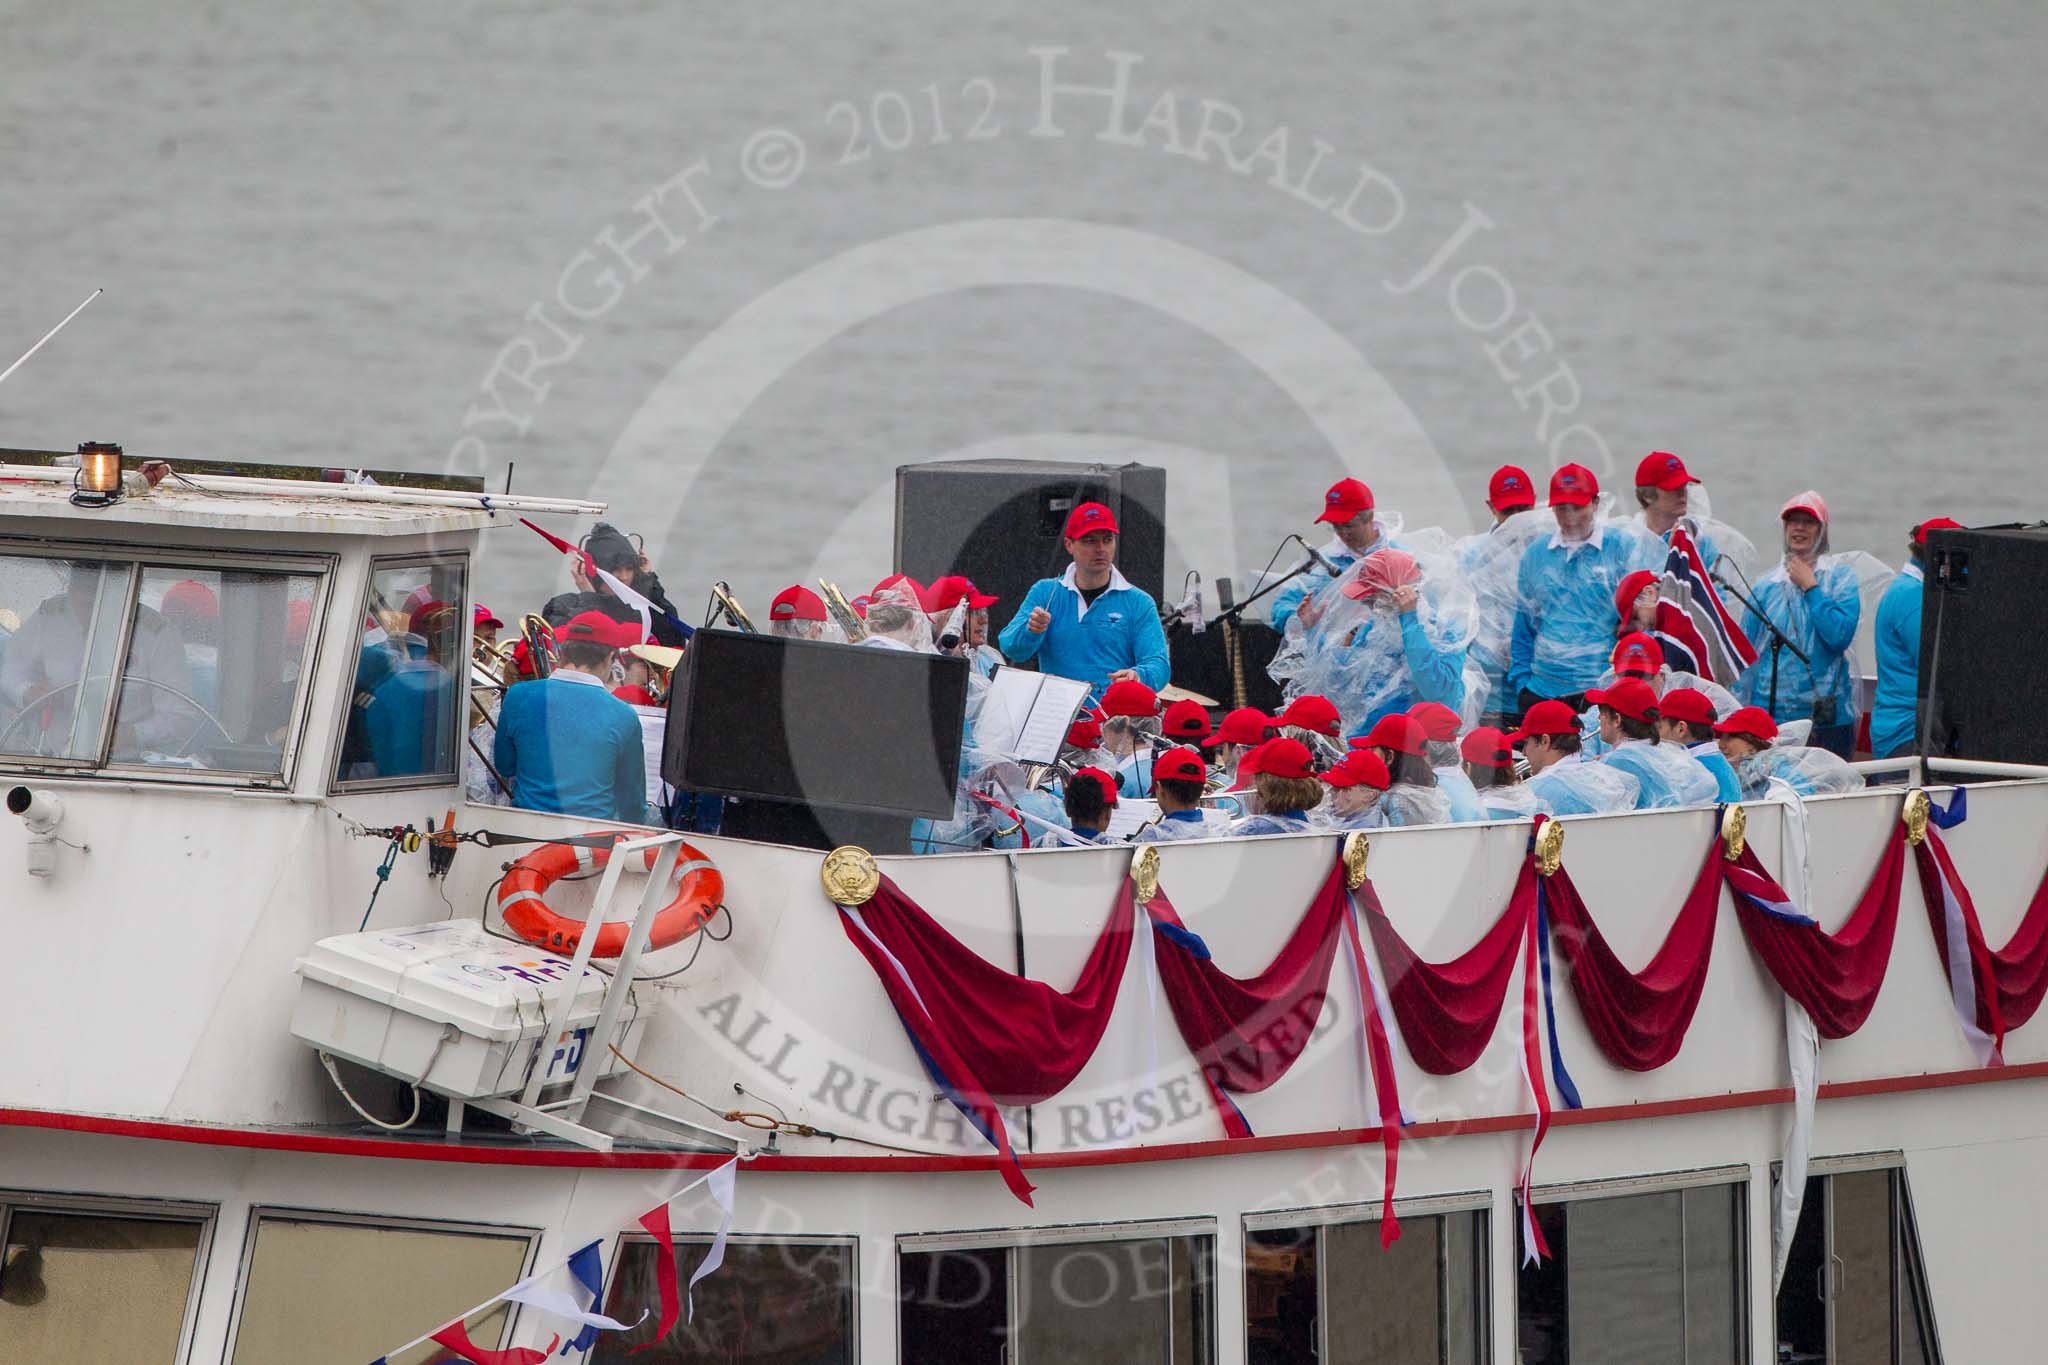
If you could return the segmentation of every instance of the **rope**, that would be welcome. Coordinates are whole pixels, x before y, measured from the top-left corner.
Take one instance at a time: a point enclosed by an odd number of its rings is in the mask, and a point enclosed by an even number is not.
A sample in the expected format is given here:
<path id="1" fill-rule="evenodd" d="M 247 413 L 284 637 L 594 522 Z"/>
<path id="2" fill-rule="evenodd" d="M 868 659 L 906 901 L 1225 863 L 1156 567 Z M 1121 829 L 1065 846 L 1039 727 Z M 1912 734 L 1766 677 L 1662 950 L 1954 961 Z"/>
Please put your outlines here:
<path id="1" fill-rule="evenodd" d="M 754 1130 L 803 1137 L 819 1137 L 834 1141 L 842 1140 L 914 1156 L 926 1156 L 930 1153 L 861 1138 L 791 1121 L 758 1111 L 737 1109 L 723 1110 L 704 1101 L 675 1085 L 647 1071 L 613 1044 L 607 1044 L 609 1051 L 623 1064 L 646 1080 L 681 1097 L 726 1122 L 735 1122 Z"/>
<path id="2" fill-rule="evenodd" d="M 397 857 L 405 841 L 405 835 L 394 833 L 382 860 L 375 870 L 376 879 L 358 933 L 365 931 L 379 894 L 389 879 Z M 411 833 L 414 849 L 418 844 L 418 834 Z"/>

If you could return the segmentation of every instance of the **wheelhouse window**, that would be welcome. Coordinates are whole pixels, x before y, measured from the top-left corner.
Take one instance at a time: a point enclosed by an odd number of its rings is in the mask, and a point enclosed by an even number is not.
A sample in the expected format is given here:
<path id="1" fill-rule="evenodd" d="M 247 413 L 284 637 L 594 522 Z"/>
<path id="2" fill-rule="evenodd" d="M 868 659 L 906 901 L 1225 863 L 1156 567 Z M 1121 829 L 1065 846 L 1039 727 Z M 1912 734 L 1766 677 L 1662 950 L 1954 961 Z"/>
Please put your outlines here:
<path id="1" fill-rule="evenodd" d="M 170 1365 L 180 1359 L 210 1226 L 210 1210 L 6 1204 L 0 1195 L 0 1359 L 12 1361 L 102 1360 Z"/>
<path id="2" fill-rule="evenodd" d="M 694 1288 L 695 1319 L 678 1321 L 665 1338 L 653 1339 L 657 1323 L 653 1318 L 629 1331 L 603 1334 L 589 1356 L 594 1365 L 721 1365 L 738 1361 L 789 1362 L 793 1365 L 843 1365 L 856 1359 L 855 1245 L 851 1239 L 788 1240 L 730 1237 L 721 1268 Z M 658 1258 L 663 1253 L 652 1241 L 635 1237 L 622 1244 L 605 1312 L 623 1321 L 632 1321 L 645 1305 L 659 1301 Z M 711 1248 L 710 1237 L 675 1237 L 675 1263 L 680 1281 L 685 1284 Z"/>
<path id="3" fill-rule="evenodd" d="M 1253 1365 L 1284 1365 L 1307 1360 L 1351 1361 L 1392 1365 L 1481 1365 L 1488 1360 L 1488 1215 L 1482 1207 L 1431 1214 L 1402 1212 L 1400 1238 L 1387 1248 L 1380 1247 L 1378 1220 L 1360 1220 L 1357 1211 L 1333 1211 L 1335 1221 L 1310 1221 L 1304 1214 L 1263 1214 L 1248 1220 L 1246 1239 L 1247 1360 Z"/>
<path id="4" fill-rule="evenodd" d="M 1214 1237 L 1208 1233 L 1173 1235 L 1172 1230 L 1141 1226 L 1112 1230 L 1060 1229 L 1018 1245 L 971 1245 L 951 1238 L 911 1239 L 899 1251 L 900 1359 L 903 1365 L 1021 1365 L 1025 1362 L 1060 1362 L 1064 1365 L 1206 1365 L 1215 1359 L 1214 1290 Z"/>
<path id="5" fill-rule="evenodd" d="M 19 765 L 138 770 L 159 775 L 220 774 L 258 783 L 283 779 L 304 691 L 307 649 L 321 580 L 319 572 L 140 559 L 0 555 L 0 761 Z"/>
<path id="6" fill-rule="evenodd" d="M 1776 1302 L 1778 1359 L 1805 1362 L 1895 1361 L 1898 1365 L 1938 1365 L 1941 1359 L 1904 1169 L 1894 1167 L 1830 1172 L 1809 1177 Z"/>
<path id="7" fill-rule="evenodd" d="M 454 1315 L 487 1300 L 528 1273 L 535 1235 L 524 1230 L 257 1210 L 253 1215 L 228 1365 L 258 1365 L 306 1359 L 371 1361 L 412 1336 L 437 1329 Z M 500 1348 L 509 1323 L 508 1304 L 498 1303 L 465 1319 L 471 1341 L 488 1349 Z M 417 1365 L 447 1357 L 445 1349 L 431 1342 L 389 1357 L 389 1365 Z"/>
<path id="8" fill-rule="evenodd" d="M 466 614 L 466 563 L 458 559 L 373 560 L 337 776 L 338 785 L 426 784 L 457 781 L 459 764 Z"/>
<path id="9" fill-rule="evenodd" d="M 1552 1255 L 1540 1264 L 1524 1264 L 1518 1272 L 1518 1359 L 1525 1365 L 1613 1362 L 1667 1361 L 1680 1365 L 1737 1365 L 1747 1359 L 1745 1183 L 1712 1183 L 1642 1192 L 1568 1191 L 1540 1197 L 1534 1211 Z"/>

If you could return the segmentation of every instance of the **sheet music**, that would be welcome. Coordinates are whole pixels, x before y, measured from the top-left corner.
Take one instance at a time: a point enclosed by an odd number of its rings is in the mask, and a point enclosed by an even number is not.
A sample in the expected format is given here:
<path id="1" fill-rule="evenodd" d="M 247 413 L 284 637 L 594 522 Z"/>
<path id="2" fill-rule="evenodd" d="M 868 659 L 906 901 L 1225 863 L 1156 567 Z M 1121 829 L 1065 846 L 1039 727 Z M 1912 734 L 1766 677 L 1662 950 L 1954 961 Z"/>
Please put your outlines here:
<path id="1" fill-rule="evenodd" d="M 1113 839 L 1128 839 L 1142 826 L 1160 817 L 1160 812 L 1157 801 L 1147 798 L 1120 797 L 1116 806 L 1112 808 L 1105 833 Z"/>
<path id="2" fill-rule="evenodd" d="M 1007 667 L 996 670 L 975 725 L 976 745 L 1028 763 L 1051 763 L 1056 761 L 1075 712 L 1087 697 L 1088 685 L 1078 680 Z"/>

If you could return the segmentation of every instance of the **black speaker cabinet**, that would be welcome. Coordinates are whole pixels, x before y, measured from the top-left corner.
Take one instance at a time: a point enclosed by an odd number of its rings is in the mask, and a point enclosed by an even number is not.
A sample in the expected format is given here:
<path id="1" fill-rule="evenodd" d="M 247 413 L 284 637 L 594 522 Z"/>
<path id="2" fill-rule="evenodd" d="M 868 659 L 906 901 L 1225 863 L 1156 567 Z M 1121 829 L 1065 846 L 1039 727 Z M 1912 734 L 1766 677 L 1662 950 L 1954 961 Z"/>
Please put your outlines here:
<path id="1" fill-rule="evenodd" d="M 2048 765 L 2048 727 L 2041 724 L 2041 684 L 2048 671 L 2048 634 L 2042 627 L 2041 595 L 2048 586 L 2048 524 L 1931 531 L 1924 562 L 1919 691 L 1932 716 L 1928 755 Z"/>
<path id="2" fill-rule="evenodd" d="M 952 572 L 967 575 L 979 589 L 1001 599 L 991 610 L 991 634 L 1008 623 L 1029 587 L 1039 579 L 1063 574 L 1069 562 L 1061 536 L 1067 514 L 1079 503 L 1098 500 L 1110 508 L 1120 525 L 1118 568 L 1131 583 L 1161 601 L 1164 587 L 1166 474 L 1158 467 L 993 459 L 934 462 L 897 468 L 894 568 L 924 582 Z"/>

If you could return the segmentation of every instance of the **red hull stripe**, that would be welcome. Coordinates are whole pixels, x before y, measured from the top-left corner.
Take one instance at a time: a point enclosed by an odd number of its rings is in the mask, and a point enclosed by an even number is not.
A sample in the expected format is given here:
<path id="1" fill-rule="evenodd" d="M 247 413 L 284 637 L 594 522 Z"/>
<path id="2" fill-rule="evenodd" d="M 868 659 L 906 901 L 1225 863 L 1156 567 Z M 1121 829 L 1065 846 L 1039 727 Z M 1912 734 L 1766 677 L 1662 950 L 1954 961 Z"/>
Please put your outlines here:
<path id="1" fill-rule="evenodd" d="M 529 1149 L 458 1142 L 434 1143 L 277 1130 L 218 1127 L 17 1108 L 0 1108 L 0 1125 L 236 1148 L 374 1158 L 509 1166 L 616 1169 L 711 1169 L 731 1159 L 724 1153 L 595 1152 L 578 1149 Z M 1026 1168 L 1058 1169 L 1349 1146 L 1381 1140 L 1376 1127 L 1159 1145 L 1111 1151 L 1018 1155 Z M 810 1173 L 887 1174 L 990 1171 L 998 1164 L 992 1157 L 912 1156 L 775 1156 L 759 1156 L 747 1164 L 753 1170 Z M 1774 1106 L 1793 1101 L 1789 1086 L 1720 1095 L 1561 1111 L 1552 1114 L 1552 1126 L 1564 1127 Z M 2027 1064 L 1822 1084 L 1821 1099 L 1845 1099 L 2048 1077 L 2048 1061 Z M 1529 1130 L 1534 1116 L 1523 1112 L 1463 1120 L 1420 1122 L 1403 1130 L 1402 1141 Z"/>

